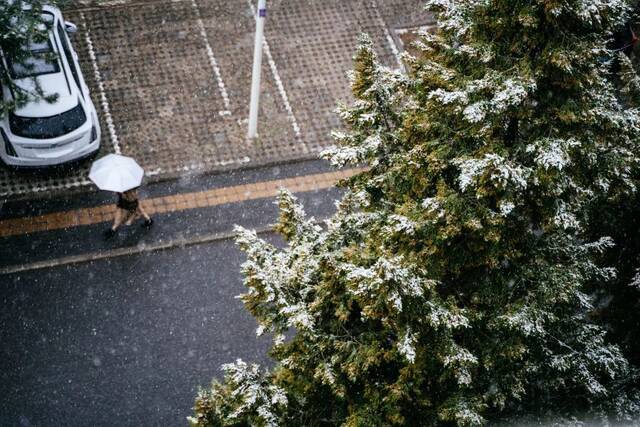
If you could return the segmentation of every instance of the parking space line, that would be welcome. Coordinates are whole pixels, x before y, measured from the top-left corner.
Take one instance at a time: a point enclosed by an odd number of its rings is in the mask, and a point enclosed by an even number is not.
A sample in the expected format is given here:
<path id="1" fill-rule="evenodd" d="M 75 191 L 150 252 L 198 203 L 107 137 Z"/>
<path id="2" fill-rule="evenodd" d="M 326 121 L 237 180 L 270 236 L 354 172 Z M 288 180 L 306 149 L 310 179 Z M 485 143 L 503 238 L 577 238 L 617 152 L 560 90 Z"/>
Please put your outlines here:
<path id="1" fill-rule="evenodd" d="M 100 71 L 97 62 L 95 53 L 90 35 L 90 33 L 84 13 L 80 13 L 82 24 L 85 30 L 85 38 L 90 59 L 93 67 L 94 75 L 100 94 L 100 103 L 102 108 L 114 151 L 117 154 L 121 154 L 121 151 L 118 138 L 112 116 L 111 115 L 109 103 L 106 94 Z"/>
<path id="2" fill-rule="evenodd" d="M 290 103 L 289 99 L 278 71 L 277 67 L 270 50 L 266 35 L 263 36 L 263 48 L 271 71 L 279 93 L 286 109 L 288 118 L 291 123 L 296 138 L 302 145 L 304 154 L 309 152 L 307 145 L 302 138 L 300 128 Z M 257 14 L 254 6 L 251 0 L 247 0 L 255 20 Z"/>
<path id="3" fill-rule="evenodd" d="M 192 164 L 165 168 L 158 167 L 145 172 L 145 176 L 148 177 L 156 176 L 162 174 L 169 174 L 202 170 L 206 170 L 207 163 L 190 163 Z M 215 160 L 210 163 L 215 166 L 219 166 L 223 167 L 233 165 L 241 165 L 249 163 L 252 160 L 247 156 L 243 156 L 245 157 L 226 160 Z"/>
<path id="4" fill-rule="evenodd" d="M 385 37 L 394 56 L 398 66 L 398 69 L 405 74 L 406 70 L 404 64 L 402 60 L 400 52 L 396 44 L 394 39 L 391 34 L 378 8 L 377 0 L 371 0 L 372 8 L 374 9 L 376 16 L 376 20 L 383 30 Z"/>
<path id="5" fill-rule="evenodd" d="M 219 111 L 219 114 L 224 116 L 231 114 L 229 97 L 223 80 L 221 74 L 220 69 L 213 53 L 213 50 L 209 42 L 205 27 L 201 15 L 199 8 L 195 0 L 192 0 L 191 3 L 195 13 L 200 34 L 205 44 L 208 59 L 216 78 L 218 87 L 226 110 Z"/>
<path id="6" fill-rule="evenodd" d="M 102 1 L 98 4 L 103 7 L 110 7 L 114 6 L 125 5 L 129 3 L 129 0 L 109 0 L 107 1 Z"/>
<path id="7" fill-rule="evenodd" d="M 295 193 L 305 192 L 326 189 L 332 187 L 341 179 L 345 179 L 362 172 L 364 168 L 353 168 L 337 171 L 320 173 L 232 186 L 144 199 L 141 202 L 148 213 L 152 215 L 157 214 L 182 211 L 198 208 L 212 207 L 224 204 L 274 197 L 280 188 L 286 188 Z M 82 225 L 98 224 L 112 221 L 114 205 L 109 204 L 63 212 L 57 212 L 31 217 L 13 218 L 0 221 L 0 237 L 4 237 L 39 232 L 71 228 Z"/>
<path id="8" fill-rule="evenodd" d="M 302 139 L 300 129 L 289 101 L 288 96 L 278 72 L 276 64 L 271 54 L 268 43 L 265 36 L 263 46 L 271 70 L 280 95 L 282 99 L 290 121 L 291 121 L 292 127 L 297 138 L 302 142 L 303 148 L 303 152 L 308 153 L 308 148 Z"/>
<path id="9" fill-rule="evenodd" d="M 92 0 L 80 0 L 77 2 L 68 2 L 69 6 L 65 7 L 65 13 L 74 13 L 89 12 L 109 9 L 142 7 L 152 5 L 160 5 L 172 3 L 180 3 L 190 1 L 188 0 L 105 0 L 107 1 L 100 0 L 96 1 Z"/>

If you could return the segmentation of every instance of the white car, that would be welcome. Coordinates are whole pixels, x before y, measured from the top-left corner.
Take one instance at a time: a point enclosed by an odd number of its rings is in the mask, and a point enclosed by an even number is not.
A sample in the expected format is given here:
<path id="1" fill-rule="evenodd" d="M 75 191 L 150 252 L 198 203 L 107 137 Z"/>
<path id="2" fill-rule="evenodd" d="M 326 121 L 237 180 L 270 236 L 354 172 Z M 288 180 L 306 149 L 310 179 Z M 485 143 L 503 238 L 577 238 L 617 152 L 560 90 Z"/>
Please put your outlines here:
<path id="1" fill-rule="evenodd" d="M 0 52 L 1 66 L 5 67 L 15 85 L 29 91 L 34 90 L 34 77 L 46 95 L 57 94 L 57 99 L 52 104 L 44 100 L 31 101 L 0 119 L 0 159 L 7 165 L 23 167 L 34 167 L 56 165 L 89 156 L 99 149 L 101 132 L 96 111 L 78 63 L 77 55 L 70 42 L 67 32 L 72 33 L 76 31 L 76 25 L 64 21 L 59 9 L 49 6 L 43 6 L 42 25 L 48 30 L 49 38 L 45 43 L 30 43 L 31 56 L 26 62 L 32 66 L 25 67 Z M 11 88 L 2 86 L 2 95 L 5 100 L 12 100 L 14 95 Z M 51 56 L 51 51 L 57 54 L 57 61 L 45 60 L 46 56 Z"/>

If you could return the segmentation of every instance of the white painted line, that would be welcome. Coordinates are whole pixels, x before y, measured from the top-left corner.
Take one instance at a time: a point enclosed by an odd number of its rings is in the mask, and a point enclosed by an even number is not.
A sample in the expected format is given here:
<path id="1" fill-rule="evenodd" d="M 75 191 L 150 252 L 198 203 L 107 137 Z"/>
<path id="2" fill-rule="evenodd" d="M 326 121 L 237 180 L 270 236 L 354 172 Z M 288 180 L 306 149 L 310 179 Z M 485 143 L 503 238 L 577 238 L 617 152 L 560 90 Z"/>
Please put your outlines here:
<path id="1" fill-rule="evenodd" d="M 212 48 L 208 40 L 208 38 L 198 5 L 197 6 L 196 0 L 192 0 L 191 3 L 197 18 L 197 23 L 200 34 L 205 44 L 208 59 L 216 78 L 218 87 L 226 110 L 218 111 L 221 116 L 231 115 L 230 107 L 230 103 L 227 91 L 221 75 L 220 69 L 214 56 Z"/>
<path id="2" fill-rule="evenodd" d="M 395 35 L 404 35 L 409 33 L 418 34 L 422 32 L 428 32 L 437 26 L 436 24 L 426 24 L 428 25 L 423 25 L 415 27 L 404 28 L 400 28 L 394 29 Z M 398 42 L 400 43 L 400 47 L 404 50 L 405 46 L 402 38 L 398 37 Z"/>
<path id="3" fill-rule="evenodd" d="M 117 154 L 121 154 L 121 151 L 118 138 L 112 116 L 111 116 L 109 104 L 100 72 L 98 67 L 95 53 L 90 35 L 90 32 L 83 12 L 80 15 L 85 32 L 85 38 L 94 73 L 94 77 L 98 86 L 98 89 L 100 93 L 100 102 L 104 115 L 114 151 Z"/>
<path id="4" fill-rule="evenodd" d="M 291 121 L 292 127 L 297 138 L 301 140 L 301 135 L 300 128 L 298 124 L 289 101 L 288 96 L 278 72 L 275 62 L 271 54 L 268 43 L 265 36 L 263 44 L 264 50 L 278 90 L 286 109 L 289 120 Z M 308 152 L 308 147 L 303 143 L 304 152 Z"/>
<path id="5" fill-rule="evenodd" d="M 226 166 L 234 164 L 244 164 L 250 162 L 250 158 L 247 156 L 244 157 L 239 159 L 224 160 L 220 161 L 216 161 L 213 163 L 217 166 Z"/>
<path id="6" fill-rule="evenodd" d="M 121 5 L 129 3 L 129 1 L 127 0 L 110 0 L 108 1 L 102 1 L 98 4 L 101 6 L 112 6 Z"/>
<path id="7" fill-rule="evenodd" d="M 68 189 L 76 187 L 88 186 L 92 182 L 86 178 L 81 180 L 74 180 L 69 182 L 65 182 L 60 184 L 56 184 L 40 186 L 29 187 L 26 191 L 6 191 L 0 192 L 0 197 L 12 196 L 19 195 L 32 194 L 55 190 Z"/>
<path id="8" fill-rule="evenodd" d="M 158 168 L 145 172 L 145 176 L 154 176 L 162 174 L 170 174 L 184 172 L 197 172 L 201 171 L 204 172 L 208 171 L 207 165 L 219 166 L 240 165 L 248 163 L 252 160 L 247 156 L 241 158 L 225 160 L 212 160 L 211 162 L 203 163 L 193 163 L 182 166 L 176 166 L 168 168 Z"/>
<path id="9" fill-rule="evenodd" d="M 378 8 L 377 2 L 376 0 L 372 0 L 371 3 L 376 15 L 376 20 L 383 30 L 388 44 L 396 60 L 399 69 L 405 74 L 406 70 L 402 61 L 400 52 L 396 44 L 394 39 L 389 31 L 387 26 Z"/>
<path id="10" fill-rule="evenodd" d="M 301 131 L 295 116 L 282 81 L 278 72 L 277 67 L 270 50 L 266 35 L 263 37 L 263 43 L 264 53 L 266 54 L 267 60 L 279 93 L 286 109 L 288 118 L 291 123 L 295 136 L 302 145 L 304 153 L 308 153 L 309 149 L 301 136 Z M 256 16 L 256 10 L 251 0 L 247 0 L 254 17 Z"/>
<path id="11" fill-rule="evenodd" d="M 163 168 L 158 167 L 152 170 L 145 171 L 145 176 L 149 177 L 159 175 L 164 172 Z"/>
<path id="12" fill-rule="evenodd" d="M 395 33 L 399 34 L 416 33 L 423 31 L 428 31 L 433 28 L 437 26 L 436 24 L 428 24 L 424 25 L 420 25 L 415 27 L 402 28 L 399 28 L 395 29 Z"/>

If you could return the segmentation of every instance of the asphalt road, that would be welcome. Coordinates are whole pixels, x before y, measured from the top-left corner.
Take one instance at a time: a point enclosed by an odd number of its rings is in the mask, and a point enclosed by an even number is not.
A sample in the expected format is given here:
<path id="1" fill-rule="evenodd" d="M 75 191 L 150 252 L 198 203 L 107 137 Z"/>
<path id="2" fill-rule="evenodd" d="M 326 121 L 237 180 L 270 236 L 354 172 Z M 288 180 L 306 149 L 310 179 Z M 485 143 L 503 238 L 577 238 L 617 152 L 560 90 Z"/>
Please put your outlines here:
<path id="1" fill-rule="evenodd" d="M 230 240 L 203 245 L 3 276 L 0 340 L 2 344 L 0 367 L 0 426 L 65 425 L 121 426 L 132 425 L 185 425 L 199 385 L 206 386 L 213 377 L 220 376 L 219 366 L 240 357 L 247 361 L 268 363 L 268 339 L 255 337 L 255 322 L 235 297 L 243 291 L 239 269 L 242 255 Z"/>

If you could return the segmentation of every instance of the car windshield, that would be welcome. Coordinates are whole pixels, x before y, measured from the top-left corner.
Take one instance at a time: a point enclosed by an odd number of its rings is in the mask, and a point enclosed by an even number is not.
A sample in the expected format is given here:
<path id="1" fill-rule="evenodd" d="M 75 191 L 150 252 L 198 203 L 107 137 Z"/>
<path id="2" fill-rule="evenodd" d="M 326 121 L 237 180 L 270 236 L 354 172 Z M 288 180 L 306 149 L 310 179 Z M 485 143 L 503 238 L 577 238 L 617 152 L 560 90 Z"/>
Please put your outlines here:
<path id="1" fill-rule="evenodd" d="M 29 138 L 40 139 L 45 139 L 58 137 L 66 134 L 82 126 L 86 121 L 86 116 L 82 106 L 79 102 L 78 105 L 72 109 L 63 113 L 54 116 L 38 118 L 16 116 L 14 113 L 9 114 L 9 121 L 11 132 L 16 135 Z"/>

